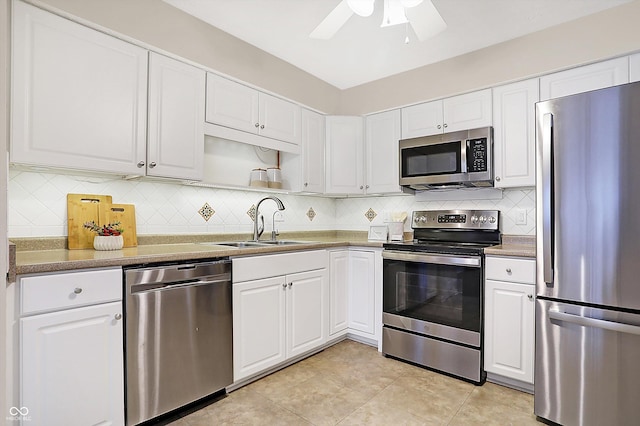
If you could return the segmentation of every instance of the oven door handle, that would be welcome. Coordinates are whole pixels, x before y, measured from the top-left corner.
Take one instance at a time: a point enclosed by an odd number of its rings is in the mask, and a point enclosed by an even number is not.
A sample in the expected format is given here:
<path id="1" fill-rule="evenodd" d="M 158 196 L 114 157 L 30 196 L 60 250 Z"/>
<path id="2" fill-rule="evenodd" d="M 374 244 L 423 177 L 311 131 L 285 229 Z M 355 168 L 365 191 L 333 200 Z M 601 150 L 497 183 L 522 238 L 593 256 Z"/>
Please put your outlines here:
<path id="1" fill-rule="evenodd" d="M 459 266 L 481 268 L 481 258 L 477 256 L 457 255 L 453 256 L 445 255 L 417 253 L 412 253 L 384 250 L 382 254 L 383 259 L 396 260 L 409 262 Z"/>

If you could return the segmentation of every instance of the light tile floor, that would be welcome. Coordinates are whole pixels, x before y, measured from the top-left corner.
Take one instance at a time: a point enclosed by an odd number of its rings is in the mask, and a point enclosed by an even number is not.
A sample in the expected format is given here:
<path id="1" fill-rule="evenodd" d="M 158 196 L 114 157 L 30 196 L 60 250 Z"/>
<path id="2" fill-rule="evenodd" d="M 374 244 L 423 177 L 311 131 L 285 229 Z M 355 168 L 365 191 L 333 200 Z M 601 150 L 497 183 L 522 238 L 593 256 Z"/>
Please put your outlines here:
<path id="1" fill-rule="evenodd" d="M 231 393 L 222 399 L 172 423 L 173 426 L 202 426 L 231 424 L 252 425 L 520 425 L 539 424 L 533 414 L 533 395 L 489 383 L 477 386 L 424 369 L 384 357 L 374 348 L 349 340 L 345 340 L 313 356 Z"/>

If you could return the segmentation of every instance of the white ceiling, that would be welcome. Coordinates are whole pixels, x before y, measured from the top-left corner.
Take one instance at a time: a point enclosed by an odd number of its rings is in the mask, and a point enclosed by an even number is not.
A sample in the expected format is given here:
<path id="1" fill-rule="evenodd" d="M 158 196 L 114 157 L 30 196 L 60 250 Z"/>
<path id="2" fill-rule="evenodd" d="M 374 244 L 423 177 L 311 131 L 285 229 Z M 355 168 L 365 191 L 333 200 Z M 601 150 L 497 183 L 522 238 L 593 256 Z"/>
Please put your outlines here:
<path id="1" fill-rule="evenodd" d="M 373 16 L 366 18 L 353 15 L 331 40 L 312 40 L 307 36 L 341 0 L 163 0 L 170 4 L 329 83 L 341 89 L 351 87 L 460 55 L 632 1 L 628 0 L 436 0 L 432 1 L 447 24 L 447 29 L 433 38 L 419 43 L 409 26 L 410 44 L 404 44 L 407 29 L 405 25 L 380 28 L 382 17 L 382 0 L 376 0 Z"/>

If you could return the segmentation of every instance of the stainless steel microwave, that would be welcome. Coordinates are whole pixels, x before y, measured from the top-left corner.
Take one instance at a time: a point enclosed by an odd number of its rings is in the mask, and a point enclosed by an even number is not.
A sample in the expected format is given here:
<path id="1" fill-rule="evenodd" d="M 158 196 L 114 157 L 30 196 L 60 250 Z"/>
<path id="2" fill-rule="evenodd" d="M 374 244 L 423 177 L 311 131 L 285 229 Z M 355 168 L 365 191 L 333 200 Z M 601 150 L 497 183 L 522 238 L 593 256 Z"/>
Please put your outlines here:
<path id="1" fill-rule="evenodd" d="M 474 129 L 402 140 L 399 143 L 400 178 L 399 182 L 401 186 L 415 190 L 464 187 L 493 187 L 493 150 L 492 127 Z"/>

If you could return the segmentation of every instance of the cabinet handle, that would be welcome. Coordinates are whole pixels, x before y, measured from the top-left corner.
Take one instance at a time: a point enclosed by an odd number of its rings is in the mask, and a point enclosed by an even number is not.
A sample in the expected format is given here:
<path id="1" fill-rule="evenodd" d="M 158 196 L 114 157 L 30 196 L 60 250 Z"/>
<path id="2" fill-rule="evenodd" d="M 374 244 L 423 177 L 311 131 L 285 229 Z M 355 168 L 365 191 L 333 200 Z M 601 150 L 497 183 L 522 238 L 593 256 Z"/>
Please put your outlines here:
<path id="1" fill-rule="evenodd" d="M 140 168 L 141 168 L 145 166 L 145 162 L 143 161 L 141 161 L 137 163 L 137 167 Z"/>
<path id="2" fill-rule="evenodd" d="M 115 314 L 114 318 L 117 320 L 121 320 L 122 318 L 122 314 L 120 313 L 116 313 L 118 314 Z"/>
<path id="3" fill-rule="evenodd" d="M 511 268 L 506 268 L 506 270 L 507 274 L 511 274 L 512 272 Z"/>
<path id="4" fill-rule="evenodd" d="M 289 288 L 291 288 L 293 284 L 293 282 L 291 282 L 288 284 Z"/>
<path id="5" fill-rule="evenodd" d="M 74 291 L 75 294 L 79 294 L 82 293 L 83 289 L 78 287 L 79 288 L 75 288 Z"/>
<path id="6" fill-rule="evenodd" d="M 255 123 L 255 127 L 258 128 L 259 127 L 259 123 Z"/>
<path id="7" fill-rule="evenodd" d="M 157 163 L 156 165 L 156 162 L 151 162 L 149 165 L 150 168 L 152 168 L 156 167 Z"/>
<path id="8" fill-rule="evenodd" d="M 527 296 L 529 300 L 533 300 L 533 295 L 532 294 L 528 294 Z"/>
<path id="9" fill-rule="evenodd" d="M 260 125 L 260 129 L 264 129 L 265 128 L 264 124 L 262 125 Z"/>
<path id="10" fill-rule="evenodd" d="M 499 182 L 501 179 L 499 176 L 496 176 L 495 180 Z"/>

